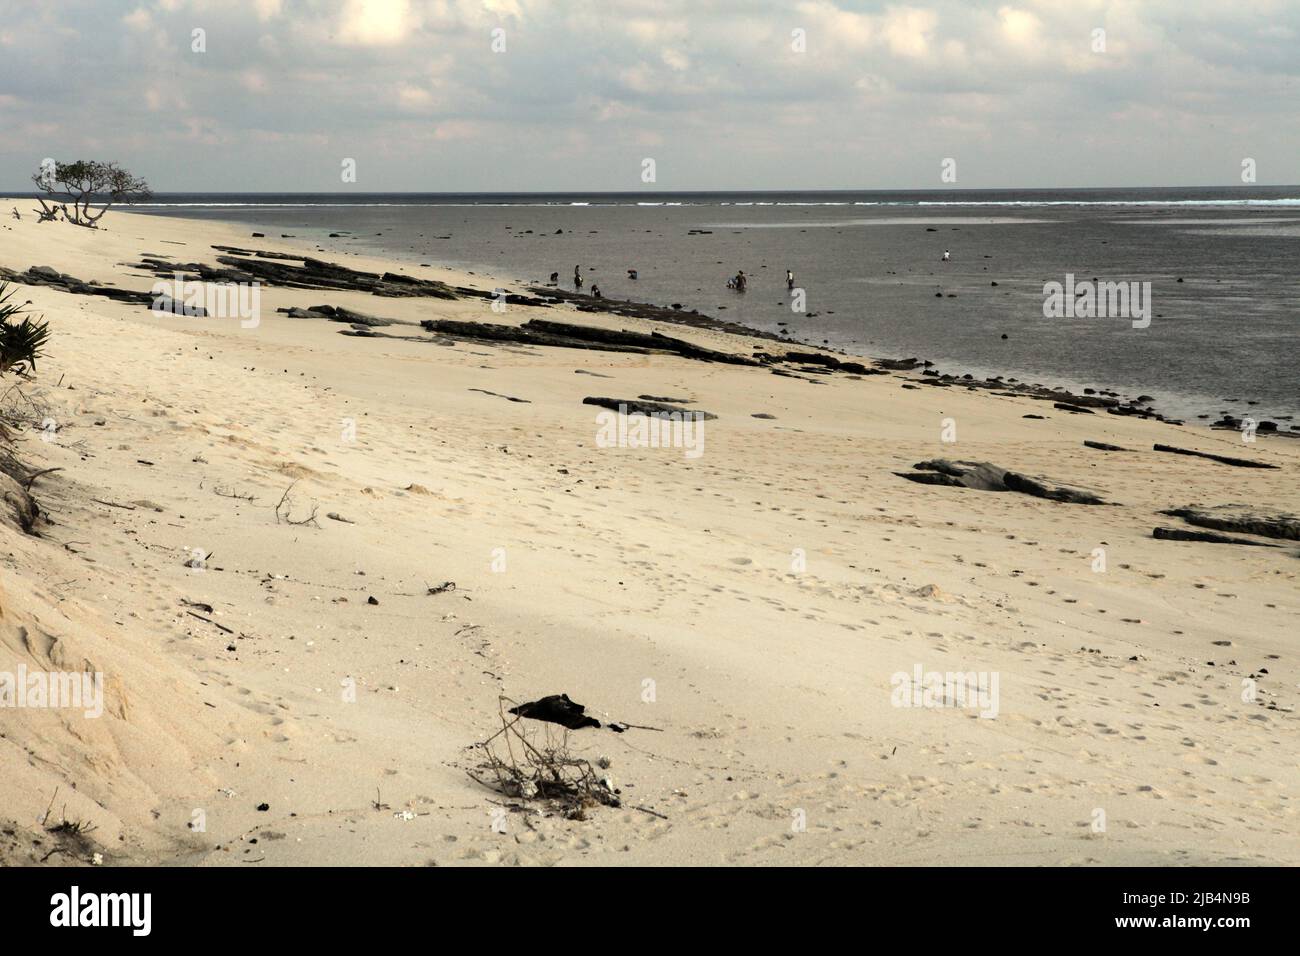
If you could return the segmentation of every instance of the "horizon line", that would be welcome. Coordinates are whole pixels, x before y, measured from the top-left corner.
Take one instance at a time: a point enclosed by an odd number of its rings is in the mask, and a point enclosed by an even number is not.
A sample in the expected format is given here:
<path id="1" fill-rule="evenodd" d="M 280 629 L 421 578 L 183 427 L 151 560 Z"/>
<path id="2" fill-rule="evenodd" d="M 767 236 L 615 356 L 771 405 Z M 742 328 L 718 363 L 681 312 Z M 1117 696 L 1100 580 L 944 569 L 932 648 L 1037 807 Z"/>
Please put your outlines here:
<path id="1" fill-rule="evenodd" d="M 724 193 L 747 194 L 776 193 L 887 193 L 920 192 L 961 193 L 1016 191 L 1025 192 L 1134 190 L 1192 190 L 1219 189 L 1223 190 L 1300 189 L 1300 183 L 1251 183 L 1245 184 L 1069 186 L 895 187 L 799 187 L 721 188 L 695 187 L 677 189 L 647 188 L 621 190 L 611 189 L 510 189 L 440 190 L 329 190 L 219 189 L 207 190 L 191 189 L 159 190 L 153 195 L 324 195 L 337 196 L 360 195 L 533 195 L 568 195 L 575 194 L 624 196 L 642 194 L 711 194 Z M 31 190 L 0 190 L 0 197 L 23 197 L 45 195 Z"/>

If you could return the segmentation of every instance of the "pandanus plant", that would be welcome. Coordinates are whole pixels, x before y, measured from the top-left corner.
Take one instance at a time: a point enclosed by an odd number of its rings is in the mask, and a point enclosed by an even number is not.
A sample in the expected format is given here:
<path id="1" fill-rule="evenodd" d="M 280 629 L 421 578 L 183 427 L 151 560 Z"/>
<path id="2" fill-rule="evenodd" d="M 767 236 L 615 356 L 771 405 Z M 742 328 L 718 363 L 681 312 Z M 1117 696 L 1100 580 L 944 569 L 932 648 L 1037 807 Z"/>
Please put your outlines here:
<path id="1" fill-rule="evenodd" d="M 16 290 L 9 288 L 7 283 L 0 283 L 0 376 L 12 371 L 23 375 L 35 369 L 36 359 L 40 356 L 49 336 L 48 322 L 34 321 L 27 315 L 25 307 L 9 301 Z"/>

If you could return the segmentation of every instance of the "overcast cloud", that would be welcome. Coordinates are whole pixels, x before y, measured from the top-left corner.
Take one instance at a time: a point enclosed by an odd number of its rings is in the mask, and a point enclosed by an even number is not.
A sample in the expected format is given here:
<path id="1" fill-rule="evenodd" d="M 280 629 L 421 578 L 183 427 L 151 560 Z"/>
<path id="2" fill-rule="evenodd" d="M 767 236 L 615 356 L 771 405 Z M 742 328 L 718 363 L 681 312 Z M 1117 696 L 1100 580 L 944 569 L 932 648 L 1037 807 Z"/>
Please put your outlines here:
<path id="1" fill-rule="evenodd" d="M 1256 160 L 1259 183 L 1300 183 L 1300 2 L 1021 0 L 1003 3 L 706 2 L 702 0 L 183 0 L 0 2 L 0 188 L 23 189 L 43 157 L 118 159 L 159 190 L 449 191 L 939 187 L 942 159 L 956 159 L 957 186 L 1239 185 L 1243 158 Z M 341 181 L 342 159 L 356 159 L 357 183 Z M 655 159 L 656 183 L 642 183 L 643 159 Z M 202 29 L 206 52 L 195 52 L 194 30 Z"/>

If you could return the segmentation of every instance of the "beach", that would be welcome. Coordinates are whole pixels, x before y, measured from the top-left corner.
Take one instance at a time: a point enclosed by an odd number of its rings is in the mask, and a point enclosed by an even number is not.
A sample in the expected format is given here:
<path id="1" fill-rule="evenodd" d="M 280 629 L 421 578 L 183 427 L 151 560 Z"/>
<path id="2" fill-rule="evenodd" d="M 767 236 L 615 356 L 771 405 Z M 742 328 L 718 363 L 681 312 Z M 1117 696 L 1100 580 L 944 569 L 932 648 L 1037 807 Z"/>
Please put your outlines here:
<path id="1" fill-rule="evenodd" d="M 493 297 L 499 280 L 440 267 L 321 252 L 301 238 L 251 237 L 247 226 L 111 211 L 100 230 L 4 219 L 0 265 L 21 275 L 33 266 L 145 294 L 160 278 L 139 266 L 149 255 L 216 265 L 218 246 L 320 259 L 487 292 L 446 298 L 262 285 L 257 319 L 160 314 L 143 304 L 22 283 L 16 296 L 49 321 L 52 335 L 32 381 L 3 380 L 14 455 L 33 473 L 30 492 L 44 515 L 28 533 L 4 513 L 0 613 L 0 668 L 103 674 L 103 714 L 37 706 L 0 711 L 0 862 L 7 864 L 384 865 L 1064 865 L 1296 864 L 1298 541 L 1222 530 L 1258 546 L 1153 537 L 1155 527 L 1207 532 L 1164 510 L 1242 503 L 1261 515 L 1300 512 L 1300 441 L 1161 420 L 953 382 L 934 386 L 922 366 L 873 372 L 753 358 L 785 349 L 769 337 Z M 500 729 L 502 705 L 563 693 L 620 727 L 571 731 L 567 743 L 611 778 L 620 806 L 594 806 L 577 819 L 537 810 L 475 782 L 478 743 Z M 664 335 L 745 363 L 660 351 L 546 346 L 426 331 L 420 321 L 518 325 L 535 320 Z M 637 447 L 587 398 L 646 401 L 710 413 L 687 446 Z M 1105 504 L 936 484 L 901 478 L 932 461 L 991 463 L 1054 488 L 1082 489 Z M 968 700 L 924 693 L 930 673 L 978 675 Z M 323 305 L 395 322 L 376 326 L 278 313 Z M 1154 449 L 1158 444 L 1275 466 L 1258 469 Z M 835 363 L 870 364 L 873 357 L 825 352 Z M 85 825 L 51 834 L 52 817 Z"/>

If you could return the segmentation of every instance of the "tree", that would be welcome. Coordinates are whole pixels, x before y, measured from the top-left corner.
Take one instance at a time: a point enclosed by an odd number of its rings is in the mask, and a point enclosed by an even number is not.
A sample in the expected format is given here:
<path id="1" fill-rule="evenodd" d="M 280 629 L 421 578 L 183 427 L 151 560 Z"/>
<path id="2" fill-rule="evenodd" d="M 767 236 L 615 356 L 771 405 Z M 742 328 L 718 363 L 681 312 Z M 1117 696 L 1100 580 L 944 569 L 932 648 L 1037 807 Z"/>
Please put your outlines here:
<path id="1" fill-rule="evenodd" d="M 124 202 L 129 204 L 151 198 L 152 192 L 145 181 L 134 176 L 116 163 L 80 160 L 72 163 L 62 163 L 47 159 L 31 179 L 46 195 L 37 199 L 41 204 L 40 221 L 54 221 L 60 212 L 67 222 L 95 229 L 99 220 L 115 203 Z"/>

